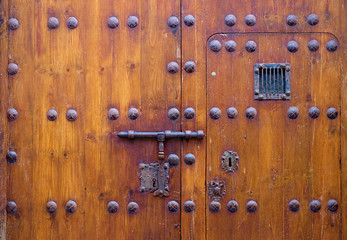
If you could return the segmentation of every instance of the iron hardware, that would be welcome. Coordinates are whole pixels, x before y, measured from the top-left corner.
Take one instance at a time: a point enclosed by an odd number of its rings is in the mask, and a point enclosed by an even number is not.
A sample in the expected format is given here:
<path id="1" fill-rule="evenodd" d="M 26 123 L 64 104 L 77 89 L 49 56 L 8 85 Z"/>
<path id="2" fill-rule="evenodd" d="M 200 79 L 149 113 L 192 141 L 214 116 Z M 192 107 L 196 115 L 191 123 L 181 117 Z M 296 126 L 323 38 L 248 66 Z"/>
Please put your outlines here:
<path id="1" fill-rule="evenodd" d="M 203 131 L 191 132 L 192 131 L 179 132 L 173 132 L 169 131 L 159 132 L 137 132 L 131 130 L 127 132 L 120 132 L 116 135 L 121 138 L 135 139 L 136 138 L 157 138 L 158 144 L 158 163 L 140 164 L 139 168 L 139 172 L 141 184 L 140 191 L 143 192 L 154 192 L 154 196 L 169 196 L 169 188 L 168 184 L 169 176 L 169 164 L 164 162 L 164 142 L 169 139 L 176 138 L 192 139 L 191 138 L 201 139 L 205 136 Z"/>
<path id="2" fill-rule="evenodd" d="M 238 170 L 238 163 L 239 157 L 237 153 L 231 150 L 227 151 L 225 151 L 222 156 L 222 169 L 223 169 L 228 173 L 232 173 L 237 170 Z"/>

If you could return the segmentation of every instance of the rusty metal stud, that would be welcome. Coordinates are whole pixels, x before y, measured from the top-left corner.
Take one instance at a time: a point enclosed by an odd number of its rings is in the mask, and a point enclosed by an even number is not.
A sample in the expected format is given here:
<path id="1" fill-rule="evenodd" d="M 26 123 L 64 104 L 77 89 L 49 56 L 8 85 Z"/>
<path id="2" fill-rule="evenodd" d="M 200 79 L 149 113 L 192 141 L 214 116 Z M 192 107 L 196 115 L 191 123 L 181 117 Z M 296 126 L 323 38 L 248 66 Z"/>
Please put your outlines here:
<path id="1" fill-rule="evenodd" d="M 314 200 L 310 202 L 309 206 L 312 212 L 316 212 L 320 211 L 321 207 L 321 202 L 318 200 Z"/>
<path id="2" fill-rule="evenodd" d="M 17 74 L 19 69 L 17 64 L 15 63 L 9 63 L 7 69 L 9 75 L 13 75 Z"/>
<path id="3" fill-rule="evenodd" d="M 54 109 L 50 109 L 46 114 L 47 118 L 49 121 L 53 121 L 57 120 L 58 114 L 56 110 Z"/>
<path id="4" fill-rule="evenodd" d="M 314 106 L 315 107 L 311 107 L 308 112 L 309 117 L 313 119 L 314 119 L 318 118 L 320 114 L 320 110 L 319 108 Z"/>
<path id="5" fill-rule="evenodd" d="M 185 202 L 183 206 L 183 209 L 188 213 L 190 213 L 194 211 L 195 209 L 195 203 L 193 201 L 189 200 Z"/>
<path id="6" fill-rule="evenodd" d="M 75 213 L 77 209 L 77 205 L 75 201 L 71 200 L 70 200 L 65 204 L 65 208 L 66 212 L 71 213 Z"/>
<path id="7" fill-rule="evenodd" d="M 107 209 L 109 213 L 114 213 L 118 212 L 119 208 L 119 204 L 115 201 L 109 201 L 107 205 Z"/>
<path id="8" fill-rule="evenodd" d="M 216 120 L 220 118 L 221 116 L 221 110 L 219 108 L 215 107 L 213 107 L 209 112 L 209 114 L 211 118 L 211 119 Z"/>
<path id="9" fill-rule="evenodd" d="M 127 19 L 127 23 L 128 27 L 132 28 L 136 28 L 138 26 L 139 20 L 136 16 L 131 16 Z"/>
<path id="10" fill-rule="evenodd" d="M 176 16 L 171 16 L 168 18 L 167 25 L 171 28 L 175 28 L 179 26 L 180 25 L 180 21 L 178 17 Z"/>
<path id="11" fill-rule="evenodd" d="M 73 121 L 77 120 L 78 115 L 76 110 L 72 109 L 69 109 L 66 113 L 66 119 L 69 121 Z"/>
<path id="12" fill-rule="evenodd" d="M 236 119 L 238 116 L 238 112 L 236 108 L 232 107 L 231 107 L 227 109 L 227 114 L 228 118 L 232 119 Z"/>
<path id="13" fill-rule="evenodd" d="M 300 204 L 298 200 L 294 199 L 292 200 L 288 203 L 288 207 L 290 211 L 295 212 L 299 211 L 300 207 Z"/>
<path id="14" fill-rule="evenodd" d="M 195 163 L 196 159 L 194 154 L 189 153 L 185 155 L 184 158 L 184 162 L 188 165 L 193 165 Z"/>
<path id="15" fill-rule="evenodd" d="M 287 25 L 291 26 L 295 26 L 297 25 L 299 20 L 297 16 L 295 15 L 288 15 L 286 20 L 287 24 Z"/>
<path id="16" fill-rule="evenodd" d="M 227 208 L 229 212 L 234 213 L 238 211 L 239 206 L 237 202 L 238 201 L 232 200 L 227 203 Z"/>
<path id="17" fill-rule="evenodd" d="M 112 121 L 118 119 L 119 115 L 119 113 L 118 109 L 114 108 L 110 108 L 108 111 L 107 115 L 108 119 Z"/>
<path id="18" fill-rule="evenodd" d="M 171 166 L 175 166 L 179 165 L 179 156 L 175 154 L 170 154 L 168 157 L 168 161 L 170 165 Z"/>
<path id="19" fill-rule="evenodd" d="M 7 117 L 9 121 L 15 121 L 18 117 L 18 111 L 16 109 L 12 108 L 10 109 L 8 109 Z"/>
<path id="20" fill-rule="evenodd" d="M 336 119 L 338 115 L 338 112 L 336 108 L 331 107 L 331 109 L 330 107 L 327 111 L 327 117 L 330 119 Z"/>
<path id="21" fill-rule="evenodd" d="M 8 21 L 8 27 L 10 30 L 14 30 L 18 29 L 19 25 L 19 23 L 18 19 L 14 18 L 10 18 Z"/>
<path id="22" fill-rule="evenodd" d="M 113 16 L 109 18 L 108 17 L 107 25 L 110 29 L 114 29 L 118 27 L 119 25 L 119 21 L 117 17 Z"/>
<path id="23" fill-rule="evenodd" d="M 59 26 L 59 22 L 58 18 L 54 17 L 50 17 L 47 22 L 47 27 L 52 30 L 57 29 Z"/>
<path id="24" fill-rule="evenodd" d="M 177 213 L 179 210 L 179 206 L 178 202 L 174 201 L 169 201 L 167 205 L 168 210 L 172 213 Z"/>
<path id="25" fill-rule="evenodd" d="M 6 206 L 6 209 L 7 213 L 11 214 L 15 214 L 17 211 L 18 210 L 17 205 L 14 201 L 9 201 Z"/>
<path id="26" fill-rule="evenodd" d="M 257 211 L 258 207 L 258 206 L 257 202 L 256 202 L 252 200 L 251 200 L 247 202 L 246 207 L 247 211 L 251 213 L 253 213 Z"/>
<path id="27" fill-rule="evenodd" d="M 187 61 L 184 65 L 184 69 L 187 73 L 191 73 L 195 72 L 196 66 L 194 62 L 195 61 Z"/>
<path id="28" fill-rule="evenodd" d="M 18 157 L 16 152 L 12 150 L 8 150 L 6 156 L 6 158 L 7 162 L 11 164 L 16 162 Z"/>
<path id="29" fill-rule="evenodd" d="M 77 18 L 73 17 L 70 17 L 68 18 L 66 23 L 68 28 L 70 29 L 74 29 L 78 27 L 78 22 Z"/>
<path id="30" fill-rule="evenodd" d="M 187 27 L 191 27 L 195 24 L 195 20 L 194 16 L 190 15 L 186 15 L 184 18 L 184 22 Z"/>
<path id="31" fill-rule="evenodd" d="M 327 42 L 326 47 L 329 52 L 333 52 L 337 50 L 338 46 L 337 42 L 335 40 L 331 40 Z"/>
<path id="32" fill-rule="evenodd" d="M 246 51 L 249 52 L 254 52 L 256 51 L 257 45 L 254 41 L 248 41 L 245 46 Z"/>
<path id="33" fill-rule="evenodd" d="M 209 209 L 212 213 L 216 213 L 220 212 L 221 208 L 221 206 L 220 202 L 216 201 L 212 201 L 209 205 Z"/>
<path id="34" fill-rule="evenodd" d="M 215 40 L 214 40 L 210 42 L 209 45 L 210 49 L 214 52 L 219 52 L 221 50 L 222 46 L 220 42 L 221 41 Z"/>
<path id="35" fill-rule="evenodd" d="M 135 120 L 139 117 L 139 113 L 140 114 L 138 109 L 134 108 L 130 108 L 128 111 L 128 115 L 129 119 L 134 120 Z"/>
<path id="36" fill-rule="evenodd" d="M 316 40 L 311 40 L 308 44 L 308 48 L 311 52 L 315 52 L 319 50 L 320 45 L 318 41 Z"/>
<path id="37" fill-rule="evenodd" d="M 169 119 L 174 121 L 178 119 L 179 119 L 180 113 L 178 109 L 176 108 L 173 108 L 169 109 L 169 110 L 167 115 Z"/>
<path id="38" fill-rule="evenodd" d="M 333 199 L 330 199 L 327 204 L 327 209 L 331 212 L 336 212 L 338 209 L 338 204 L 337 200 Z"/>
<path id="39" fill-rule="evenodd" d="M 290 107 L 287 112 L 288 117 L 291 119 L 296 119 L 299 115 L 299 109 L 296 107 Z"/>
<path id="40" fill-rule="evenodd" d="M 255 108 L 251 107 L 250 107 L 246 109 L 246 113 L 244 114 L 246 114 L 246 118 L 250 120 L 256 119 L 255 118 L 257 114 L 257 112 Z"/>
<path id="41" fill-rule="evenodd" d="M 298 51 L 299 46 L 297 42 L 293 40 L 292 40 L 287 43 L 287 47 L 288 51 L 294 53 Z"/>
<path id="42" fill-rule="evenodd" d="M 52 214 L 56 212 L 58 207 L 56 203 L 57 202 L 52 201 L 48 201 L 50 202 L 47 202 L 46 207 L 47 212 Z"/>
<path id="43" fill-rule="evenodd" d="M 236 50 L 237 46 L 236 42 L 232 40 L 230 40 L 225 43 L 225 47 L 226 51 L 230 52 L 234 52 Z"/>
<path id="44" fill-rule="evenodd" d="M 224 21 L 225 25 L 229 27 L 231 27 L 235 25 L 237 20 L 235 16 L 233 14 L 229 14 L 225 17 Z"/>
<path id="45" fill-rule="evenodd" d="M 311 14 L 307 17 L 307 21 L 309 25 L 313 26 L 318 24 L 319 22 L 319 17 L 315 14 Z"/>
<path id="46" fill-rule="evenodd" d="M 193 108 L 189 107 L 185 109 L 183 115 L 184 113 L 184 117 L 187 119 L 193 119 L 195 116 L 195 110 Z"/>
<path id="47" fill-rule="evenodd" d="M 167 72 L 169 72 L 171 74 L 176 74 L 179 70 L 179 66 L 177 62 L 170 62 L 167 66 Z"/>
<path id="48" fill-rule="evenodd" d="M 134 214 L 138 213 L 139 209 L 139 205 L 135 202 L 129 202 L 127 206 L 127 210 L 129 214 Z"/>
<path id="49" fill-rule="evenodd" d="M 250 26 L 254 26 L 256 24 L 257 20 L 255 16 L 251 14 L 250 14 L 246 16 L 244 22 L 245 20 L 246 25 Z"/>

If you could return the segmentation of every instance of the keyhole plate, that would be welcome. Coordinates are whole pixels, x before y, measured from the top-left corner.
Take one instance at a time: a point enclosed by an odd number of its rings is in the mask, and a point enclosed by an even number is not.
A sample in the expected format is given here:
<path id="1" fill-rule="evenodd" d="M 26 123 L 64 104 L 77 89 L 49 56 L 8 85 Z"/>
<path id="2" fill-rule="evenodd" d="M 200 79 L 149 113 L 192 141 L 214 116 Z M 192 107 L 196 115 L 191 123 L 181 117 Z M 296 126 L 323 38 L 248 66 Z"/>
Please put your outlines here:
<path id="1" fill-rule="evenodd" d="M 224 152 L 221 159 L 222 163 L 222 169 L 223 169 L 228 173 L 232 173 L 238 169 L 238 163 L 239 157 L 237 153 L 238 152 L 231 151 L 233 150 L 229 150 Z"/>
<path id="2" fill-rule="evenodd" d="M 139 166 L 140 189 L 140 192 L 152 192 L 156 191 L 159 187 L 158 176 L 159 167 L 159 163 L 148 163 L 150 164 L 140 163 Z M 168 163 L 164 163 L 164 172 L 166 176 L 165 180 L 164 187 L 169 188 L 169 181 L 168 183 L 169 177 L 169 165 Z"/>

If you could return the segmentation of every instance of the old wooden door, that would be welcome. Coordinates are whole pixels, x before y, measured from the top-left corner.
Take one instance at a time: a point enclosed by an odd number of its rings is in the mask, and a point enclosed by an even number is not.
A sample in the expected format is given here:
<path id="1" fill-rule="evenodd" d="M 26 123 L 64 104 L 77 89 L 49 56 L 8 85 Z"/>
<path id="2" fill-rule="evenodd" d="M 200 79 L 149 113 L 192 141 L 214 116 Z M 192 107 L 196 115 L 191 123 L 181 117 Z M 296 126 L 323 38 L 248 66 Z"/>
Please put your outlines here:
<path id="1" fill-rule="evenodd" d="M 0 165 L 0 239 L 347 239 L 347 215 L 343 205 L 347 200 L 346 130 L 347 62 L 346 28 L 347 12 L 345 0 L 300 1 L 296 0 L 284 1 L 263 0 L 231 1 L 189 0 L 91 1 L 1 0 L 0 55 L 0 143 L 2 154 Z"/>

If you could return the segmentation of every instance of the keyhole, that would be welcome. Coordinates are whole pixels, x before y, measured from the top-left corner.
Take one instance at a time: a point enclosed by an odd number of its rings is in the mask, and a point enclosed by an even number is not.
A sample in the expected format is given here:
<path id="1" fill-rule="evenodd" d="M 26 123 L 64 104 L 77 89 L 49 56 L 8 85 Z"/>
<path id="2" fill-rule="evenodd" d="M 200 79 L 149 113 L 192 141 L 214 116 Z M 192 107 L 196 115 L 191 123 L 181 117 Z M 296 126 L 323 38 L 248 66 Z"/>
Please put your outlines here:
<path id="1" fill-rule="evenodd" d="M 156 187 L 156 179 L 152 179 L 153 185 L 153 187 Z"/>
<path id="2" fill-rule="evenodd" d="M 229 167 L 232 167 L 232 159 L 233 158 L 229 157 Z"/>

